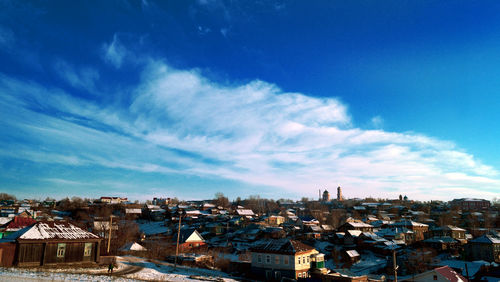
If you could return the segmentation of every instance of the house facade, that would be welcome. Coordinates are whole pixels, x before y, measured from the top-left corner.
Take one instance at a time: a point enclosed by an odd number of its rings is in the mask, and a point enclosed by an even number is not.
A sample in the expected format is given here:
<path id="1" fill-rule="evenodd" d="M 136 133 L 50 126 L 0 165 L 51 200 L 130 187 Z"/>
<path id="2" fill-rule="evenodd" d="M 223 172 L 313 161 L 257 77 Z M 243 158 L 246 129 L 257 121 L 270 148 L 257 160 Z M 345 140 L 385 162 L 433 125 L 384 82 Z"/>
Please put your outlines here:
<path id="1" fill-rule="evenodd" d="M 425 234 L 429 230 L 429 226 L 426 224 L 420 223 L 410 220 L 402 220 L 392 224 L 393 227 L 398 228 L 405 228 L 414 232 L 414 241 L 419 241 L 424 240 Z"/>
<path id="2" fill-rule="evenodd" d="M 193 229 L 184 229 L 180 231 L 179 240 L 179 250 L 183 251 L 188 251 L 194 248 L 197 248 L 206 244 L 204 239 L 197 230 Z M 177 240 L 177 234 L 176 233 L 172 239 Z"/>
<path id="3" fill-rule="evenodd" d="M 67 222 L 38 222 L 30 226 L 16 232 L 8 236 L 0 241 L 0 264 L 6 266 L 16 265 L 17 266 L 33 266 L 84 263 L 95 263 L 99 262 L 99 250 L 101 238 L 96 235 L 75 226 Z M 6 250 L 5 254 L 3 253 L 2 249 Z"/>
<path id="4" fill-rule="evenodd" d="M 281 278 L 289 278 L 294 279 L 307 278 L 311 276 L 311 257 L 316 254 L 318 254 L 318 251 L 312 247 L 291 239 L 271 239 L 257 245 L 250 249 L 251 251 L 251 265 L 252 271 L 259 279 L 274 280 L 281 280 Z"/>
<path id="5" fill-rule="evenodd" d="M 477 238 L 470 241 L 467 246 L 468 254 L 472 260 L 484 260 L 490 262 L 500 262 L 500 238 L 488 234 Z"/>

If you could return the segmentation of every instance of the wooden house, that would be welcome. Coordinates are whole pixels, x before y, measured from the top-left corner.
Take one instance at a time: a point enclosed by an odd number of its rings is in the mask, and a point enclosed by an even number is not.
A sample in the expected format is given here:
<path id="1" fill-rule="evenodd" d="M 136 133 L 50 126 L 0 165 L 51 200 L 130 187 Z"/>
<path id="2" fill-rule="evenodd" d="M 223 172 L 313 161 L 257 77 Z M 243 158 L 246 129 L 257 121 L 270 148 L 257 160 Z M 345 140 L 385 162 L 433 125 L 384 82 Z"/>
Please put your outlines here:
<path id="1" fill-rule="evenodd" d="M 22 229 L 0 240 L 0 265 L 7 266 L 17 265 L 18 266 L 32 266 L 83 263 L 95 263 L 99 262 L 99 248 L 101 239 L 96 235 L 75 226 L 67 222 L 55 222 L 45 221 L 43 222 L 38 222 L 28 227 Z"/>

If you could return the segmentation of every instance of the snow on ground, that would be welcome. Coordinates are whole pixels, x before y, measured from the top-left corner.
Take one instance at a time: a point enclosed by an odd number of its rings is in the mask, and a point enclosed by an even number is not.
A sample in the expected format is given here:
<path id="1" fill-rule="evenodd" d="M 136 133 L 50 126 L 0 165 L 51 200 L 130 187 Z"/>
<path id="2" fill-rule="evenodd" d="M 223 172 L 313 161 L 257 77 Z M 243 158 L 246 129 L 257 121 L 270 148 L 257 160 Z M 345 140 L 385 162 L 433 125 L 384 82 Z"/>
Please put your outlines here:
<path id="1" fill-rule="evenodd" d="M 361 257 L 360 261 L 352 265 L 353 266 L 349 270 L 358 275 L 365 275 L 376 272 L 380 269 L 384 268 L 387 264 L 387 260 L 385 258 L 381 258 L 374 255 L 373 253 L 369 252 L 365 252 Z"/>
<path id="2" fill-rule="evenodd" d="M 84 268 L 44 269 L 8 268 L 0 268 L 0 282 L 9 281 L 23 282 L 42 281 L 114 281 L 121 282 L 142 280 L 140 281 L 225 281 L 229 282 L 238 280 L 231 279 L 228 274 L 219 271 L 206 269 L 177 266 L 175 272 L 172 264 L 158 261 L 152 262 L 142 258 L 126 256 L 124 257 L 117 257 L 116 266 L 113 276 L 107 275 L 107 267 Z"/>
<path id="3" fill-rule="evenodd" d="M 119 282 L 124 281 L 133 281 L 135 280 L 118 277 L 113 277 L 106 275 L 79 274 L 73 273 L 53 272 L 39 271 L 26 269 L 10 268 L 5 268 L 1 267 L 0 270 L 0 281 L 3 282 L 11 281 L 16 282 L 49 281 L 115 281 Z"/>
<path id="4" fill-rule="evenodd" d="M 326 249 L 329 248 L 333 248 L 334 245 L 331 243 L 327 241 L 322 241 L 316 240 L 314 246 L 319 252 L 326 254 L 327 254 L 331 252 L 331 249 L 329 250 Z"/>
<path id="5" fill-rule="evenodd" d="M 155 263 L 147 261 L 143 259 L 132 257 L 118 257 L 117 263 L 120 269 L 129 265 L 142 267 L 144 268 L 137 272 L 125 275 L 124 277 L 145 280 L 150 280 L 187 281 L 214 280 L 218 279 L 222 281 L 236 281 L 238 280 L 231 279 L 229 275 L 223 272 L 209 269 L 195 268 L 180 266 L 174 271 L 173 265 L 169 263 L 157 261 Z"/>

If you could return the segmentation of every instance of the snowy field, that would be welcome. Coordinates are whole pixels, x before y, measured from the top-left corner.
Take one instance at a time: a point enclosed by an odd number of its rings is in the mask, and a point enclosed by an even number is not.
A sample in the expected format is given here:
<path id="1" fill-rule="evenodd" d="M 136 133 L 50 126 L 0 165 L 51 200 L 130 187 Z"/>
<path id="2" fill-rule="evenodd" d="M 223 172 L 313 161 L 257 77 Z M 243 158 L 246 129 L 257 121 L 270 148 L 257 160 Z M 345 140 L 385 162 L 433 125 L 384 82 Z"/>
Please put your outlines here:
<path id="1" fill-rule="evenodd" d="M 0 282 L 7 281 L 118 281 L 210 281 L 238 281 L 229 277 L 229 275 L 219 271 L 197 268 L 192 268 L 179 266 L 174 270 L 173 265 L 169 263 L 157 261 L 152 262 L 141 258 L 124 256 L 126 257 L 117 257 L 117 266 L 112 276 L 107 274 L 107 268 L 99 268 L 49 269 L 39 270 L 15 268 L 0 268 Z"/>

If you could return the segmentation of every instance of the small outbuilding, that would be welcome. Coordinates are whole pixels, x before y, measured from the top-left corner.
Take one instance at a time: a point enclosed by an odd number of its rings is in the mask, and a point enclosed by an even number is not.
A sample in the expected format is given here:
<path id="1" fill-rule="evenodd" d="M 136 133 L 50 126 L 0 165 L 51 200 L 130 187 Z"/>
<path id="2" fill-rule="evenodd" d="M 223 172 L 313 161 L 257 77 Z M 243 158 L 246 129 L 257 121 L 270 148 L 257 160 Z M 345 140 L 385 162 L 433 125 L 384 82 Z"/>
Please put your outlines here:
<path id="1" fill-rule="evenodd" d="M 126 244 L 119 249 L 120 252 L 126 254 L 135 254 L 143 252 L 146 252 L 147 250 L 146 248 L 136 242 L 131 242 Z"/>

